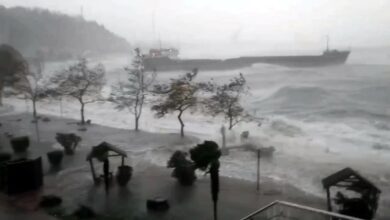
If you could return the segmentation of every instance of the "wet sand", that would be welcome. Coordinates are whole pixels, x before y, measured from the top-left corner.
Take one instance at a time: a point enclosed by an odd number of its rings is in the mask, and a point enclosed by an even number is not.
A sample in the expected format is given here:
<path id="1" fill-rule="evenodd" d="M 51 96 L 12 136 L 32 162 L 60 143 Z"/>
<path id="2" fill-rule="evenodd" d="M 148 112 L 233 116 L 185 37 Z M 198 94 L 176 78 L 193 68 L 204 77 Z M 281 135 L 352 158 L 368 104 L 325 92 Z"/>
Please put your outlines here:
<path id="1" fill-rule="evenodd" d="M 11 151 L 8 139 L 4 136 L 4 132 L 10 132 L 16 136 L 21 135 L 30 135 L 32 142 L 29 151 L 30 156 L 42 156 L 44 161 L 45 183 L 43 189 L 39 192 L 11 198 L 1 195 L 0 200 L 0 219 L 22 219 L 26 216 L 30 219 L 45 219 L 43 212 L 35 207 L 40 195 L 45 194 L 55 194 L 60 196 L 64 199 L 61 209 L 62 213 L 68 214 L 75 210 L 80 204 L 92 207 L 97 213 L 107 216 L 125 219 L 212 219 L 212 206 L 209 177 L 198 172 L 198 178 L 194 185 L 189 187 L 180 186 L 171 175 L 171 170 L 164 167 L 159 167 L 142 160 L 136 164 L 131 164 L 134 168 L 134 174 L 127 187 L 122 188 L 113 183 L 108 194 L 104 190 L 102 185 L 94 185 L 88 164 L 85 159 L 90 147 L 96 145 L 104 140 L 113 143 L 123 145 L 127 143 L 143 145 L 157 141 L 162 145 L 194 144 L 199 141 L 195 138 L 187 138 L 183 140 L 176 134 L 158 134 L 142 132 L 138 132 L 95 125 L 91 125 L 86 132 L 78 131 L 74 120 L 57 118 L 50 116 L 51 122 L 39 122 L 39 136 L 36 132 L 36 124 L 31 123 L 31 116 L 23 115 L 0 116 L 1 128 L 0 150 Z M 218 207 L 219 211 L 219 219 L 238 219 L 275 200 L 283 200 L 319 208 L 326 209 L 326 204 L 325 200 L 306 193 L 292 186 L 266 179 L 262 179 L 260 192 L 256 191 L 256 183 L 230 178 L 220 177 L 220 190 Z M 57 171 L 50 170 L 45 153 L 54 148 L 56 132 L 74 132 L 79 134 L 83 139 L 81 146 L 73 156 L 65 156 L 61 170 Z M 157 197 L 168 198 L 171 207 L 166 213 L 151 213 L 146 210 L 146 199 Z M 115 172 L 120 160 L 115 157 L 111 162 L 111 170 Z M 101 165 L 97 161 L 96 170 L 101 173 Z M 24 201 L 27 199 L 29 206 L 17 201 Z M 133 158 L 138 155 L 128 155 Z"/>

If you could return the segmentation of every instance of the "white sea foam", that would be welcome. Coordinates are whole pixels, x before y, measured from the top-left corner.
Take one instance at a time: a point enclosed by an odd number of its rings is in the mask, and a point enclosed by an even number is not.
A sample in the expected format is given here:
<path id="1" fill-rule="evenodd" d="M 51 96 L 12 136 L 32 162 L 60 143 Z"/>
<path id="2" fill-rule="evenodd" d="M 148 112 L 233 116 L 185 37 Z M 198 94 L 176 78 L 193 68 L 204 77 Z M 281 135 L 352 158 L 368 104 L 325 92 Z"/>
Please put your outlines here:
<path id="1" fill-rule="evenodd" d="M 351 167 L 359 171 L 381 187 L 385 197 L 390 197 L 390 151 L 375 146 L 390 144 L 390 134 L 386 126 L 390 121 L 389 113 L 390 103 L 388 99 L 390 80 L 390 66 L 364 65 L 348 65 L 335 67 L 312 69 L 295 69 L 266 65 L 255 65 L 254 67 L 236 71 L 199 73 L 199 80 L 207 80 L 211 76 L 218 82 L 225 81 L 239 72 L 244 73 L 251 88 L 251 94 L 243 100 L 252 114 L 265 118 L 260 127 L 258 122 L 242 123 L 236 126 L 233 132 L 228 132 L 228 144 L 237 145 L 240 141 L 239 135 L 243 131 L 250 131 L 250 142 L 265 146 L 274 146 L 276 150 L 273 160 L 261 160 L 261 174 L 269 178 L 290 183 L 302 189 L 317 195 L 322 195 L 321 178 L 347 166 Z M 221 175 L 254 181 L 256 177 L 256 158 L 254 152 L 236 149 L 227 156 L 222 158 Z M 86 106 L 86 116 L 95 123 L 120 128 L 130 129 L 133 125 L 132 115 L 127 112 L 116 112 L 111 103 L 94 103 Z M 219 129 L 224 122 L 222 117 L 213 118 L 197 113 L 184 115 L 186 133 L 203 139 L 221 140 Z M 135 155 L 133 159 L 140 158 L 164 167 L 173 150 L 183 147 L 187 149 L 191 146 L 160 146 L 156 143 L 151 143 L 151 146 L 127 150 Z M 179 124 L 174 114 L 157 120 L 146 105 L 141 121 L 141 128 L 151 132 L 174 133 L 178 132 Z M 124 57 L 112 60 L 106 60 L 109 84 L 115 83 L 118 79 L 125 79 L 124 73 L 120 71 L 123 66 L 128 64 L 129 60 Z M 63 102 L 63 117 L 79 119 L 79 104 L 67 98 Z M 39 103 L 38 108 L 40 113 L 60 116 L 59 102 L 53 100 Z M 25 101 L 14 99 L 5 99 L 4 102 L 11 103 L 19 113 L 31 108 L 31 104 L 26 105 Z M 158 78 L 161 82 L 181 73 L 159 73 Z M 52 70 L 64 64 L 54 64 L 49 68 Z"/>

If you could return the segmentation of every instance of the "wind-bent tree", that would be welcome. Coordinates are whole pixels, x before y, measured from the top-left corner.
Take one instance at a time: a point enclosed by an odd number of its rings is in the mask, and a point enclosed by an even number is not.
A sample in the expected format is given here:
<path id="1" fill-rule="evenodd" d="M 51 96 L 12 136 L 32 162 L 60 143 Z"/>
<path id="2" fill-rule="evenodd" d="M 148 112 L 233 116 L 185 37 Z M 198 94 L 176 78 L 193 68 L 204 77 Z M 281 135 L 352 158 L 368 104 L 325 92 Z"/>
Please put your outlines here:
<path id="1" fill-rule="evenodd" d="M 144 69 L 143 58 L 139 49 L 135 49 L 136 55 L 134 59 L 132 64 L 132 68 L 125 67 L 128 77 L 127 82 L 119 82 L 118 85 L 112 87 L 112 91 L 109 100 L 115 104 L 117 110 L 122 110 L 126 109 L 130 111 L 134 116 L 135 126 L 135 130 L 138 131 L 139 129 L 139 121 L 142 113 L 143 107 L 146 101 L 146 97 L 151 91 L 151 87 L 154 81 L 156 76 L 155 72 L 145 72 Z"/>
<path id="2" fill-rule="evenodd" d="M 17 83 L 16 89 L 24 94 L 24 98 L 32 101 L 33 111 L 33 116 L 35 120 L 37 117 L 37 110 L 36 106 L 37 102 L 47 97 L 49 91 L 47 87 L 48 83 L 45 81 L 43 79 L 44 62 L 41 56 L 38 56 L 32 60 L 29 66 L 28 74 L 21 82 Z"/>
<path id="3" fill-rule="evenodd" d="M 196 168 L 206 172 L 210 174 L 211 183 L 211 192 L 213 203 L 214 220 L 217 220 L 217 206 L 219 190 L 219 165 L 220 167 L 219 159 L 221 155 L 221 151 L 219 149 L 218 144 L 213 141 L 204 141 L 204 144 L 199 144 L 190 150 L 190 154 L 191 158 L 194 163 Z"/>
<path id="4" fill-rule="evenodd" d="M 50 80 L 57 85 L 56 89 L 58 94 L 71 97 L 77 100 L 80 104 L 81 124 L 85 124 L 85 105 L 94 102 L 103 100 L 101 97 L 101 91 L 105 83 L 105 70 L 103 65 L 99 64 L 91 68 L 88 66 L 88 62 L 85 58 L 81 58 L 76 64 L 72 65 L 59 73 Z"/>
<path id="5" fill-rule="evenodd" d="M 17 50 L 12 47 L 8 45 L 0 45 L 0 106 L 2 106 L 2 99 L 3 95 L 4 87 L 9 86 L 13 87 L 17 82 L 26 77 L 28 68 L 27 62 L 23 57 Z"/>
<path id="6" fill-rule="evenodd" d="M 248 92 L 249 89 L 246 85 L 246 81 L 243 75 L 240 73 L 238 77 L 235 77 L 228 83 L 214 88 L 215 92 L 206 102 L 206 108 L 209 113 L 214 116 L 220 114 L 224 115 L 225 119 L 228 120 L 230 130 L 237 124 L 242 121 L 249 118 L 249 114 L 246 113 L 244 109 L 240 103 L 242 95 Z"/>
<path id="7" fill-rule="evenodd" d="M 155 105 L 153 105 L 151 109 L 156 112 L 156 117 L 164 117 L 166 114 L 175 112 L 177 113 L 177 117 L 180 123 L 181 129 L 180 131 L 181 137 L 184 137 L 184 127 L 185 125 L 182 116 L 185 111 L 192 108 L 192 109 L 196 107 L 198 98 L 197 97 L 197 93 L 203 88 L 197 83 L 193 81 L 198 72 L 196 69 L 191 72 L 184 75 L 177 79 L 171 79 L 170 83 L 166 84 L 160 84 L 155 86 L 154 92 L 161 96 Z"/>

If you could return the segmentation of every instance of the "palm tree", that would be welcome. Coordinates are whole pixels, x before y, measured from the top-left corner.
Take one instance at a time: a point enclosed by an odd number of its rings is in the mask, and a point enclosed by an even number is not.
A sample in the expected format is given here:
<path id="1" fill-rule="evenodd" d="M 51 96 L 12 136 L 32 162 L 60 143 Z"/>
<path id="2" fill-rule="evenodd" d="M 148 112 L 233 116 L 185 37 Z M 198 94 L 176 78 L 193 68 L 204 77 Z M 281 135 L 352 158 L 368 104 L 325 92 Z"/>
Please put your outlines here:
<path id="1" fill-rule="evenodd" d="M 204 141 L 204 144 L 199 144 L 190 150 L 191 159 L 194 161 L 195 167 L 200 169 L 210 174 L 211 183 L 211 193 L 213 202 L 213 206 L 214 220 L 217 220 L 217 208 L 219 189 L 219 165 L 220 167 L 219 159 L 220 155 L 221 157 L 221 152 L 218 146 L 218 144 L 213 141 Z"/>

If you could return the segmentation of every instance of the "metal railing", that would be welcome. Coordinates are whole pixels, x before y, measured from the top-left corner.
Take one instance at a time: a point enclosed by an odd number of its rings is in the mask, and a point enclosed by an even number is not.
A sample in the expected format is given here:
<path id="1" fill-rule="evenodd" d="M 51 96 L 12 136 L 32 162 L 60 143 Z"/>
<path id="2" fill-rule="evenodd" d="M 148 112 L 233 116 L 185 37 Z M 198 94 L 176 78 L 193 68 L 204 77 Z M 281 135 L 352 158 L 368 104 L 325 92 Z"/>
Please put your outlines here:
<path id="1" fill-rule="evenodd" d="M 288 202 L 282 201 L 275 201 L 271 203 L 250 214 L 240 220 L 364 220 L 362 219 L 348 216 L 336 213 L 318 209 L 306 206 Z"/>

